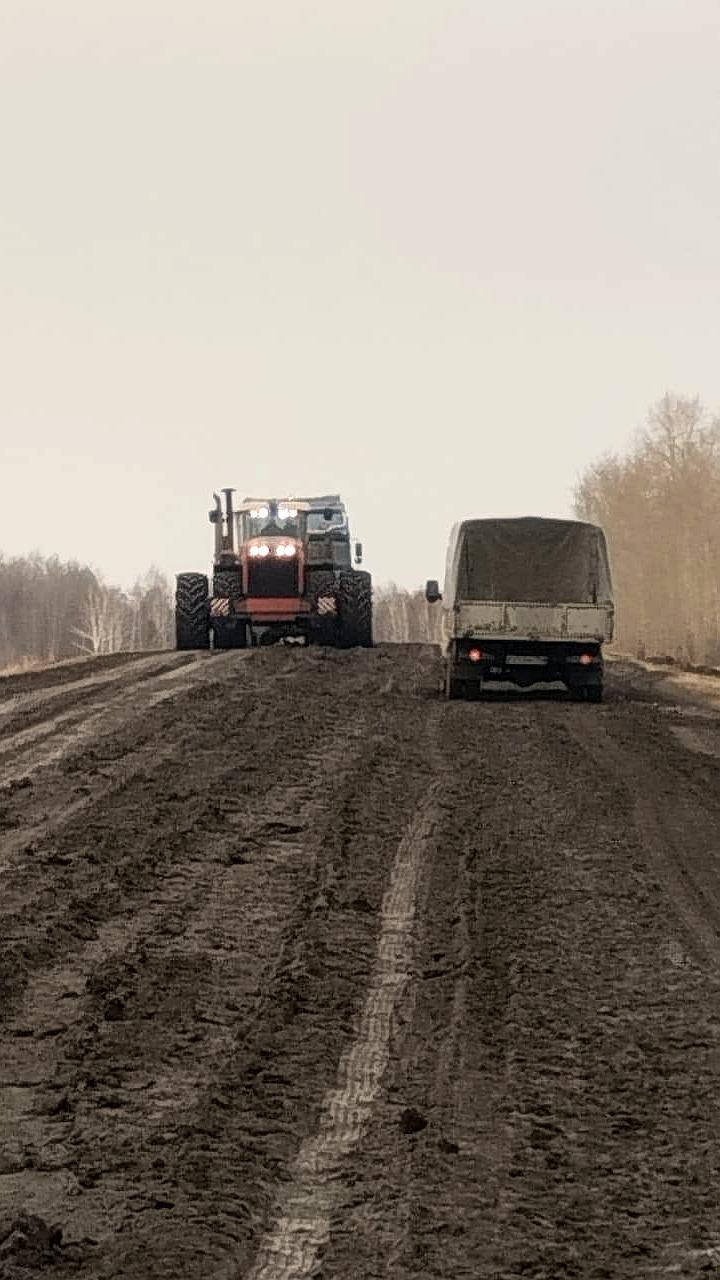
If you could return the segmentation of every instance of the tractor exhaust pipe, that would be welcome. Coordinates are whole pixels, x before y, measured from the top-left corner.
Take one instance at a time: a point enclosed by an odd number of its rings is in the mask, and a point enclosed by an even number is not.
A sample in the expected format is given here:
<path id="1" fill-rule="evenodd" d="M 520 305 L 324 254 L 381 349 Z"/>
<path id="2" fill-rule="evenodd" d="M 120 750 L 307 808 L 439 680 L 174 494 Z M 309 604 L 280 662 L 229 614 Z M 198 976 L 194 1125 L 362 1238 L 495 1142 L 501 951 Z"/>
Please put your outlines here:
<path id="1" fill-rule="evenodd" d="M 227 551 L 234 552 L 234 514 L 233 509 L 232 496 L 234 489 L 225 487 L 222 491 L 225 496 L 226 507 L 225 516 L 226 531 L 224 545 Z"/>
<path id="2" fill-rule="evenodd" d="M 223 549 L 223 530 L 222 528 L 223 516 L 221 499 L 215 491 L 213 494 L 214 505 L 214 509 L 209 512 L 210 521 L 214 526 L 214 544 L 215 558 L 218 559 Z"/>

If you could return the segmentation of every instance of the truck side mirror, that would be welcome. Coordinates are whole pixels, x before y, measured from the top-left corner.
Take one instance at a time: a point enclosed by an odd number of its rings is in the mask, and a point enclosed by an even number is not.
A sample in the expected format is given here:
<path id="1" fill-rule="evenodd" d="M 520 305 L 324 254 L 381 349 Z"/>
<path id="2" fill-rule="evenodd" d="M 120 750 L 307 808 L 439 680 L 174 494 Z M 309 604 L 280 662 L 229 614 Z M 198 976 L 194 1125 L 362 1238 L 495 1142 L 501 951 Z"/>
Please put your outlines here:
<path id="1" fill-rule="evenodd" d="M 209 520 L 211 524 L 217 524 L 221 518 L 221 512 L 214 508 L 209 511 Z"/>
<path id="2" fill-rule="evenodd" d="M 426 584 L 425 595 L 427 602 L 432 604 L 436 603 L 442 599 L 442 595 L 439 589 L 439 584 L 437 580 L 428 580 Z"/>
<path id="3" fill-rule="evenodd" d="M 362 564 L 363 558 L 363 548 L 362 543 L 358 541 L 355 544 L 355 563 L 358 565 Z"/>

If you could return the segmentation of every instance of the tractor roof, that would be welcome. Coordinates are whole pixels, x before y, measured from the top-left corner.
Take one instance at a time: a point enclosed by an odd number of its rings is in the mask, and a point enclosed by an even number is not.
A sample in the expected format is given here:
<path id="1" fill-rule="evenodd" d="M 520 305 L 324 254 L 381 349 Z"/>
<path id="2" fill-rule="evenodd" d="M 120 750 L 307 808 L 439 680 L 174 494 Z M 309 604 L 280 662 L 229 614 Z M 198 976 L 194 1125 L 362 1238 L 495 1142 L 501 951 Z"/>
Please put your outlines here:
<path id="1" fill-rule="evenodd" d="M 311 510 L 309 501 L 302 499 L 297 499 L 293 497 L 246 497 L 236 510 L 246 511 L 267 505 L 272 502 L 282 505 L 286 505 L 301 510 Z"/>
<path id="2" fill-rule="evenodd" d="M 336 507 L 344 510 L 344 504 L 339 495 L 326 495 L 318 497 L 309 497 L 303 500 L 308 503 L 310 508 L 314 510 L 329 507 Z"/>
<path id="3" fill-rule="evenodd" d="M 273 502 L 294 507 L 300 510 L 323 510 L 327 508 L 335 508 L 345 513 L 345 505 L 339 494 L 331 494 L 302 498 L 297 498 L 293 496 L 273 497 L 245 497 L 237 509 L 241 511 L 246 511 Z"/>

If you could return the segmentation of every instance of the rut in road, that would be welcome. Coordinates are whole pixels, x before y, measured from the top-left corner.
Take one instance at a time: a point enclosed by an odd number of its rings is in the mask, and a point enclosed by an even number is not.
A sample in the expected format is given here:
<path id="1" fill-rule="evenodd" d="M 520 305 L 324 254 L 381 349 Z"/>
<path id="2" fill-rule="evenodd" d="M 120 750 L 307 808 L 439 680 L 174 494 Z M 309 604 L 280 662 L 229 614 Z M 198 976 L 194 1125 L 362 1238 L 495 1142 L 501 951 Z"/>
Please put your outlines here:
<path id="1" fill-rule="evenodd" d="M 447 705 L 437 697 L 437 660 L 431 650 L 401 646 L 361 653 L 269 651 L 197 662 L 198 676 L 148 680 L 142 693 L 174 694 L 142 709 L 139 685 L 98 734 L 67 740 L 67 751 L 1 799 L 6 839 L 38 830 L 7 859 L 0 902 L 0 1225 L 22 1209 L 62 1226 L 65 1239 L 42 1255 L 58 1280 L 153 1280 L 203 1272 L 216 1280 L 321 1275 L 324 1280 L 627 1278 L 654 1274 L 707 1275 L 720 1258 L 720 1017 L 717 916 L 720 719 L 694 722 L 694 739 L 675 733 L 685 722 L 629 671 L 610 673 L 608 703 L 597 709 L 532 695 Z M 109 681 L 83 704 L 87 718 L 121 691 Z M 21 1259 L 22 1244 L 0 1239 L 0 1271 Z M 49 698 L 47 715 L 71 710 L 71 704 Z"/>
<path id="2" fill-rule="evenodd" d="M 675 884 L 659 877 L 635 795 L 636 768 L 641 766 L 648 797 L 663 798 L 662 816 L 695 775 L 695 821 L 686 828 L 689 860 L 704 889 L 713 886 L 718 857 L 709 860 L 704 835 L 720 797 L 716 772 L 679 751 L 662 708 L 612 698 L 601 712 L 545 697 L 502 697 L 447 708 L 441 734 L 449 786 L 444 795 L 443 822 L 418 901 L 415 962 L 384 1080 L 360 1145 L 347 1156 L 343 1175 L 348 1198 L 335 1216 L 318 1269 L 324 1280 L 349 1277 L 468 1277 L 630 1276 L 670 1273 L 699 1277 L 716 1267 L 720 1253 L 718 1214 L 720 1007 L 714 974 L 678 907 Z M 594 750 L 606 734 L 614 750 Z"/>
<path id="3" fill-rule="evenodd" d="M 387 873 L 385 838 L 395 839 L 427 778 L 419 718 L 395 731 L 399 685 L 415 689 L 419 659 L 413 654 L 397 681 L 386 655 L 299 654 L 254 654 L 250 663 L 229 662 L 217 683 L 189 689 L 174 704 L 157 706 L 142 727 L 147 736 L 122 787 L 91 799 L 81 819 L 49 831 L 12 874 L 3 924 L 13 944 L 3 958 L 7 991 L 15 1000 L 4 1027 L 12 1049 L 5 1062 L 3 1098 L 14 1139 L 13 1169 L 0 1183 L 6 1207 L 21 1204 L 65 1225 L 70 1237 L 101 1239 L 103 1256 L 88 1262 L 91 1274 L 180 1274 L 188 1260 L 187 1223 L 196 1223 L 196 1258 L 236 1256 L 244 1240 L 248 1249 L 275 1196 L 277 1152 L 291 1153 L 303 1123 L 310 1131 L 314 1084 L 320 1098 L 336 1072 L 338 1047 L 351 1032 L 352 1012 L 373 948 L 376 914 Z M 122 760 L 132 750 L 137 726 L 125 722 L 113 737 L 100 740 L 42 776 L 47 782 L 78 766 L 84 773 L 114 748 Z M 135 1147 L 134 1194 L 129 1194 L 126 1143 Z M 172 1200 L 162 1222 L 148 1222 L 154 1204 Z M 289 1123 L 274 1118 L 281 1098 Z M 230 1167 L 238 1175 L 226 1185 L 220 1175 Z M 163 755 L 156 768 L 152 748 L 160 742 Z"/>
<path id="4" fill-rule="evenodd" d="M 113 673 L 73 684 L 50 689 L 45 696 L 39 693 L 21 695 L 29 700 L 28 704 L 0 708 L 8 712 L 6 721 L 0 720 L 0 787 L 8 788 L 21 779 L 25 780 L 96 738 L 115 731 L 123 721 L 145 714 L 161 702 L 174 697 L 184 684 L 209 678 L 217 680 L 218 670 L 198 662 L 195 655 L 173 654 L 139 660 L 122 668 L 120 676 Z M 60 698 L 68 705 L 60 712 L 52 704 Z"/>
<path id="5" fill-rule="evenodd" d="M 59 686 L 50 686 L 49 694 L 59 693 L 72 704 L 62 715 L 39 716 L 33 727 L 18 730 L 0 721 L 0 874 L 7 870 L 13 858 L 38 844 L 46 832 L 48 812 L 51 816 L 54 831 L 130 780 L 133 770 L 140 775 L 150 766 L 142 745 L 151 740 L 154 768 L 167 755 L 165 743 L 156 739 L 150 718 L 154 709 L 184 693 L 185 688 L 208 682 L 215 684 L 220 680 L 229 655 L 210 665 L 192 655 L 166 654 L 122 664 L 120 671 L 98 676 L 98 690 L 90 678 L 83 679 L 79 708 L 71 703 L 76 684 L 68 679 Z M 110 745 L 99 769 L 87 765 L 89 750 L 97 743 Z M 117 750 L 118 731 L 130 732 L 125 750 Z M 33 699 L 47 712 L 42 690 L 23 695 Z M 21 719 L 25 723 L 27 707 Z"/>
<path id="6" fill-rule="evenodd" d="M 324 1098 L 316 1134 L 303 1142 L 292 1171 L 289 1191 L 284 1194 L 273 1229 L 262 1244 L 250 1280 L 302 1280 L 317 1273 L 318 1255 L 329 1238 L 333 1219 L 341 1209 L 346 1192 L 341 1179 L 344 1158 L 360 1144 L 387 1067 L 395 1015 L 413 970 L 413 928 L 418 880 L 423 862 L 432 854 L 438 823 L 437 793 L 441 784 L 436 781 L 422 800 L 398 846 L 380 913 L 380 928 L 370 983 L 351 1046 L 340 1061 L 336 1086 Z M 428 745 L 436 767 L 441 763 L 433 737 L 437 732 L 437 713 L 430 718 L 431 734 Z"/>

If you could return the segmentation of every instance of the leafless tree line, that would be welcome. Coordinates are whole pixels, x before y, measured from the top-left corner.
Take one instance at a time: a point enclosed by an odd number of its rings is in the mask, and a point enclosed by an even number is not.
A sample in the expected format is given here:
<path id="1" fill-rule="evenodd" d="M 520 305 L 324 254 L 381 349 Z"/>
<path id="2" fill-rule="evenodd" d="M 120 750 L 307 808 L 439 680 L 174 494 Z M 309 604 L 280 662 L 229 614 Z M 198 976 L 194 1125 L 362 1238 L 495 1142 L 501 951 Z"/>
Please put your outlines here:
<path id="1" fill-rule="evenodd" d="M 422 590 L 409 591 L 393 584 L 376 589 L 374 596 L 374 634 L 376 642 L 414 642 L 439 643 L 441 612 L 440 607 L 428 605 Z"/>
<path id="2" fill-rule="evenodd" d="M 0 669 L 31 663 L 53 661 L 84 655 L 169 648 L 174 644 L 172 589 L 168 579 L 153 568 L 127 592 L 106 584 L 98 574 L 85 565 L 36 554 L 6 559 L 0 554 Z M 378 642 L 437 641 L 440 612 L 428 606 L 421 591 L 410 592 L 392 584 L 375 592 L 375 635 Z"/>
<path id="3" fill-rule="evenodd" d="M 122 650 L 162 649 L 172 644 L 172 618 L 170 586 L 162 574 L 153 568 L 127 592 L 107 585 L 90 567 L 36 554 L 6 559 L 0 555 L 0 668 L 92 654 L 110 653 Z"/>
<path id="4" fill-rule="evenodd" d="M 607 535 L 614 579 L 618 621 L 617 648 L 643 656 L 663 655 L 694 664 L 720 664 L 720 416 L 708 414 L 698 399 L 667 394 L 649 413 L 647 423 L 626 456 L 606 455 L 587 469 L 576 490 L 575 507 L 578 517 L 603 525 Z"/>
<path id="5" fill-rule="evenodd" d="M 664 655 L 691 663 L 720 664 L 720 416 L 708 414 L 698 399 L 667 395 L 649 413 L 647 424 L 626 456 L 606 455 L 590 466 L 580 479 L 575 496 L 576 516 L 603 525 L 608 538 L 617 603 L 617 648 L 643 656 Z M 167 648 L 174 644 L 171 583 L 153 568 L 127 592 L 106 584 L 90 567 L 35 555 L 5 560 L 0 554 L 0 668 L 22 662 L 55 660 L 79 655 Z M 393 584 L 375 589 L 374 629 L 377 642 L 439 642 L 440 609 L 428 605 L 421 590 L 409 591 Z"/>

